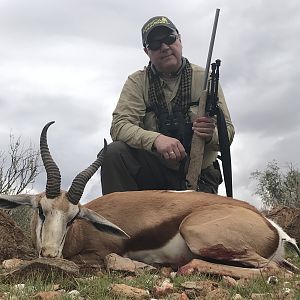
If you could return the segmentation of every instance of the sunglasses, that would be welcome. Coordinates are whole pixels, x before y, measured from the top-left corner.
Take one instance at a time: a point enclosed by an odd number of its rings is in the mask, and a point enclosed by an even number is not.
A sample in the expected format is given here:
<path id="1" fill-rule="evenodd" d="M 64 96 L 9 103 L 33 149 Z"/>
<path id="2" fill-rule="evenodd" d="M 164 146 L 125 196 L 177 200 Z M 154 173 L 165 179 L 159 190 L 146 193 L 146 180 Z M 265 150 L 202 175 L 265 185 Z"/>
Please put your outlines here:
<path id="1" fill-rule="evenodd" d="M 159 40 L 150 41 L 147 45 L 146 43 L 146 48 L 154 51 L 159 50 L 162 44 L 163 43 L 167 45 L 169 45 L 173 44 L 176 40 L 178 36 L 173 34 L 171 34 Z"/>

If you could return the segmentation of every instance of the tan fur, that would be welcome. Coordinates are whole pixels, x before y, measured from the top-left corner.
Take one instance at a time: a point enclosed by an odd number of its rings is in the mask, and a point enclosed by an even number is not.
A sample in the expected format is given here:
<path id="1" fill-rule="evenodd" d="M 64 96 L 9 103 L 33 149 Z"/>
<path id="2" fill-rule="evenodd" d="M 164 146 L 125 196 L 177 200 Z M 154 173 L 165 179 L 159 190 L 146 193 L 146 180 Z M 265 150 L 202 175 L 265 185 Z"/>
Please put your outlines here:
<path id="1" fill-rule="evenodd" d="M 12 196 L 6 195 L 0 195 L 0 206 L 9 207 L 11 202 L 21 204 L 32 205 L 35 210 L 33 217 L 33 240 L 41 256 L 50 257 L 63 257 L 80 263 L 97 264 L 108 254 L 113 252 L 134 259 L 153 264 L 170 264 L 176 268 L 181 267 L 182 272 L 188 272 L 191 268 L 200 270 L 207 268 L 207 272 L 237 272 L 237 276 L 246 276 L 246 274 L 260 274 L 252 269 L 267 270 L 271 267 L 276 271 L 280 270 L 279 264 L 296 271 L 296 267 L 287 264 L 283 257 L 283 240 L 289 241 L 296 247 L 296 242 L 291 238 L 276 224 L 272 224 L 254 207 L 246 202 L 211 194 L 196 192 L 179 193 L 168 191 L 139 191 L 115 193 L 100 197 L 83 206 L 71 204 L 67 199 L 65 192 L 61 191 L 60 195 L 53 199 L 48 199 L 43 192 L 35 196 L 21 195 Z M 99 230 L 113 231 L 115 234 L 99 231 Z M 222 265 L 229 265 L 232 267 L 223 269 Z M 247 272 L 240 268 L 247 266 Z"/>
<path id="2" fill-rule="evenodd" d="M 231 257 L 225 257 L 230 251 L 235 253 L 234 260 L 242 259 L 247 262 L 254 258 L 245 253 L 255 252 L 266 259 L 274 253 L 278 245 L 278 233 L 256 208 L 245 202 L 225 197 L 203 193 L 194 192 L 186 193 L 177 193 L 166 191 L 138 191 L 132 192 L 113 193 L 94 200 L 85 206 L 95 211 L 124 230 L 131 238 L 127 240 L 112 236 L 98 231 L 88 222 L 80 220 L 76 221 L 67 236 L 63 254 L 67 258 L 72 259 L 76 257 L 84 245 L 85 250 L 81 250 L 85 255 L 81 256 L 87 258 L 87 252 L 95 252 L 98 258 L 103 258 L 107 253 L 115 252 L 121 255 L 130 251 L 159 248 L 166 244 L 179 230 L 191 249 L 195 254 L 215 259 L 231 261 Z M 203 255 L 209 248 L 220 244 L 224 249 L 212 255 L 207 254 Z M 208 221 L 213 219 L 213 225 Z M 250 265 L 255 263 L 251 261 Z"/>

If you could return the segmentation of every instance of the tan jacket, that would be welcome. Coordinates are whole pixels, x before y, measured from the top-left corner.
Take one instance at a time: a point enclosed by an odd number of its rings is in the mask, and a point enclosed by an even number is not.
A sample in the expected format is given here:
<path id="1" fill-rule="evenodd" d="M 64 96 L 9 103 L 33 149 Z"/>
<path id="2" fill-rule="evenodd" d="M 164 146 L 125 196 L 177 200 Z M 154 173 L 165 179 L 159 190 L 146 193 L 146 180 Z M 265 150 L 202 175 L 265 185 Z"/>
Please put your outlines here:
<path id="1" fill-rule="evenodd" d="M 159 134 L 154 113 L 151 111 L 146 113 L 146 108 L 149 107 L 148 92 L 149 82 L 145 67 L 144 69 L 136 72 L 129 76 L 123 87 L 119 100 L 113 114 L 113 118 L 110 132 L 113 141 L 122 141 L 135 148 L 144 149 L 151 151 L 154 141 Z M 191 63 L 192 71 L 192 86 L 191 101 L 195 102 L 199 100 L 204 82 L 204 69 Z M 216 129 L 212 139 L 205 147 L 202 169 L 206 168 L 213 163 L 216 159 L 219 148 L 218 143 L 218 134 Z M 232 142 L 234 134 L 234 127 L 231 121 L 229 113 L 226 104 L 222 89 L 219 87 L 219 104 L 224 113 L 226 123 L 230 142 Z M 176 94 L 180 81 L 179 77 L 172 87 L 168 82 L 161 81 L 168 105 L 170 105 Z M 192 120 L 194 120 L 199 106 L 195 105 L 190 107 L 190 115 Z M 176 166 L 169 166 L 175 169 Z"/>

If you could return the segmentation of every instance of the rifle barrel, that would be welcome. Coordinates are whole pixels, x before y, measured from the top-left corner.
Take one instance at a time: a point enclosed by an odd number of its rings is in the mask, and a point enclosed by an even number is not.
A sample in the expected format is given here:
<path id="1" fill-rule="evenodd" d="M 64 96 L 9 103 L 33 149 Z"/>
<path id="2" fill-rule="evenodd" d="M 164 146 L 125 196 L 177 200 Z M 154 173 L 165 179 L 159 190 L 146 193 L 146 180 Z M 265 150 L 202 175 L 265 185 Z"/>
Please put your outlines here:
<path id="1" fill-rule="evenodd" d="M 218 21 L 220 10 L 221 9 L 217 8 L 215 13 L 215 17 L 213 27 L 210 43 L 208 54 L 205 71 L 204 80 L 203 90 L 205 90 L 207 86 L 209 69 L 210 69 L 211 60 L 214 44 L 216 33 Z"/>

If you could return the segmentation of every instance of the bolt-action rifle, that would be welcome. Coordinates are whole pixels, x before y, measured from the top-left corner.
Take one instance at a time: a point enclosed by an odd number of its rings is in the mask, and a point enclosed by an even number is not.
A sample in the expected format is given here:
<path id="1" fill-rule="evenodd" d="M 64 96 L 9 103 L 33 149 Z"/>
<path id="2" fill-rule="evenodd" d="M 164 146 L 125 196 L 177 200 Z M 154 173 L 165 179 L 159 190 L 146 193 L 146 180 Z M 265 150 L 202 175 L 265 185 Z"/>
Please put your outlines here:
<path id="1" fill-rule="evenodd" d="M 212 69 L 209 84 L 207 88 L 208 76 L 217 26 L 220 9 L 216 9 L 215 17 L 211 39 L 208 54 L 204 78 L 204 83 L 203 90 L 201 94 L 198 108 L 197 117 L 200 117 L 206 115 L 212 116 L 217 115 L 217 124 L 223 172 L 227 196 L 232 197 L 232 178 L 231 165 L 230 148 L 227 129 L 224 116 L 222 111 L 218 104 L 218 92 L 219 74 L 220 60 L 218 60 L 212 64 Z M 190 155 L 190 160 L 187 175 L 186 174 L 187 187 L 197 190 L 198 178 L 201 172 L 205 144 L 205 140 L 193 134 Z"/>

